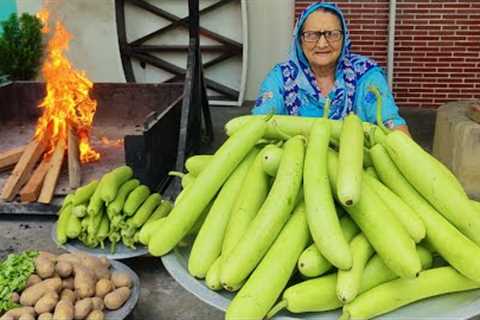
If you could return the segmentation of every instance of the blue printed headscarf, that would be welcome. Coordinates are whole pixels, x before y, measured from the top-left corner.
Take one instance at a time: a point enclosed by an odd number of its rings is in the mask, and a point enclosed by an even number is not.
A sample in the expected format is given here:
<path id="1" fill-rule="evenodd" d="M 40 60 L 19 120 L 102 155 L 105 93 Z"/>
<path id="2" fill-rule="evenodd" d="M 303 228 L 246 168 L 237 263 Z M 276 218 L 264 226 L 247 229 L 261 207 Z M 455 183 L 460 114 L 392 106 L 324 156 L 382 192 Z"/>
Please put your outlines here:
<path id="1" fill-rule="evenodd" d="M 318 100 L 320 93 L 315 77 L 303 52 L 301 44 L 301 34 L 304 23 L 309 15 L 319 9 L 327 10 L 336 14 L 340 19 L 342 25 L 343 35 L 343 42 L 342 51 L 337 63 L 335 87 L 335 96 L 331 102 L 329 118 L 334 119 L 341 119 L 354 110 L 355 89 L 359 78 L 369 70 L 377 65 L 374 61 L 368 58 L 357 54 L 351 53 L 351 44 L 347 25 L 344 17 L 340 9 L 334 3 L 324 3 L 318 2 L 309 6 L 302 12 L 297 21 L 294 32 L 289 58 L 287 62 L 280 65 L 284 84 L 284 99 L 286 108 L 289 115 L 297 115 L 302 105 L 302 101 L 299 97 L 299 82 L 306 79 L 310 86 L 307 88 L 302 88 Z M 344 79 L 344 86 L 339 86 L 338 80 L 340 77 Z"/>

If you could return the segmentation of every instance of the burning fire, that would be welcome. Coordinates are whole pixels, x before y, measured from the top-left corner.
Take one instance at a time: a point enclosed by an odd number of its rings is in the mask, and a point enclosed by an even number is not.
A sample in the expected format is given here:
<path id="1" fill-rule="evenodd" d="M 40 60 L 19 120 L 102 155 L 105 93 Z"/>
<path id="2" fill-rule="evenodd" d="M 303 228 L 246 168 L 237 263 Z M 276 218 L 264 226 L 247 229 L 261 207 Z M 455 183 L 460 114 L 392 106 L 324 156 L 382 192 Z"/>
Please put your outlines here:
<path id="1" fill-rule="evenodd" d="M 60 21 L 56 21 L 54 32 L 48 43 L 47 56 L 42 67 L 43 76 L 46 82 L 47 94 L 39 106 L 44 111 L 38 121 L 35 135 L 36 139 L 48 139 L 48 154 L 52 153 L 59 139 L 67 139 L 68 129 L 72 128 L 78 137 L 79 143 L 80 159 L 82 163 L 94 161 L 100 159 L 100 154 L 90 147 L 90 132 L 97 105 L 97 102 L 90 97 L 89 93 L 93 85 L 83 72 L 75 70 L 63 53 L 68 49 L 71 36 Z M 48 32 L 48 11 L 44 9 L 37 14 L 44 26 L 42 32 Z"/>

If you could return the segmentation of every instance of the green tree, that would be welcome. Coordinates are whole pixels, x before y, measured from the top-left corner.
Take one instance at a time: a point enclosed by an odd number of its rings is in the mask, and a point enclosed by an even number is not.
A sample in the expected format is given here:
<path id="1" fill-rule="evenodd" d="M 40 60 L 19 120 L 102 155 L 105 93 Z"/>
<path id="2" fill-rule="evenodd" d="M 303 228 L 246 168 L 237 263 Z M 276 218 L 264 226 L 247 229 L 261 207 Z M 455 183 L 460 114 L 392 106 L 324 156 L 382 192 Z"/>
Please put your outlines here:
<path id="1" fill-rule="evenodd" d="M 11 80 L 29 80 L 35 78 L 40 66 L 41 59 L 43 54 L 42 41 L 42 24 L 38 17 L 25 13 L 18 18 L 16 14 L 12 14 L 7 20 L 1 23 L 3 29 L 3 33 L 0 37 L 0 74 L 8 75 Z"/>

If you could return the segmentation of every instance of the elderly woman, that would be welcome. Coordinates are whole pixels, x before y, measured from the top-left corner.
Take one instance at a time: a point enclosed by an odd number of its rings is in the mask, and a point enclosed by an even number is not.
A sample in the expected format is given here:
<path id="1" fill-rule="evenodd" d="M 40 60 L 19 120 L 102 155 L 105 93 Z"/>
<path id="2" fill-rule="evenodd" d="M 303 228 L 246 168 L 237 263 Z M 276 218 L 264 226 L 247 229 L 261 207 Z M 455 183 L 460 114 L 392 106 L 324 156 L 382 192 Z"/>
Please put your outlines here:
<path id="1" fill-rule="evenodd" d="M 303 11 L 297 22 L 293 37 L 289 60 L 284 63 L 276 65 L 267 76 L 262 85 L 255 106 L 252 110 L 252 114 L 264 114 L 272 112 L 276 114 L 294 115 L 312 117 L 319 117 L 323 115 L 324 106 L 327 99 L 331 101 L 329 119 L 341 119 L 351 112 L 355 113 L 364 121 L 376 123 L 376 96 L 367 89 L 372 85 L 377 87 L 382 95 L 382 119 L 387 127 L 408 132 L 405 120 L 400 116 L 382 70 L 377 63 L 366 57 L 350 52 L 351 45 L 346 22 L 342 13 L 335 4 L 327 3 L 314 3 Z"/>

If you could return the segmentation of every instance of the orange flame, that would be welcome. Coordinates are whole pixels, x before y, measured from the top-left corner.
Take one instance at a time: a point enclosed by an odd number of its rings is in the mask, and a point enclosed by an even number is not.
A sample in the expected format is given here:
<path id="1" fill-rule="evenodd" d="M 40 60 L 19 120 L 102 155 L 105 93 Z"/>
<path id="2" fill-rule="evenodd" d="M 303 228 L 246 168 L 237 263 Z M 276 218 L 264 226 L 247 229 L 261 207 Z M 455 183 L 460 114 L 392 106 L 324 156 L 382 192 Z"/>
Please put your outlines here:
<path id="1" fill-rule="evenodd" d="M 48 139 L 48 154 L 50 154 L 59 140 L 67 138 L 68 127 L 72 127 L 79 139 L 80 159 L 82 163 L 98 160 L 101 155 L 90 147 L 90 132 L 97 105 L 96 101 L 91 98 L 89 94 L 93 84 L 82 72 L 75 70 L 63 53 L 68 49 L 71 36 L 60 21 L 56 21 L 54 33 L 48 43 L 47 56 L 42 67 L 43 76 L 46 82 L 47 93 L 39 107 L 43 109 L 43 113 L 38 121 L 35 133 L 35 139 Z M 44 27 L 42 31 L 47 31 L 48 11 L 42 9 L 37 16 L 42 20 Z"/>
<path id="2" fill-rule="evenodd" d="M 43 32 L 41 33 L 48 33 L 49 31 L 48 25 L 49 13 L 46 9 L 41 9 L 36 15 L 38 19 L 40 19 L 41 22 L 43 26 L 41 31 Z"/>

